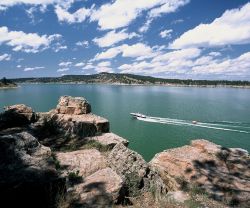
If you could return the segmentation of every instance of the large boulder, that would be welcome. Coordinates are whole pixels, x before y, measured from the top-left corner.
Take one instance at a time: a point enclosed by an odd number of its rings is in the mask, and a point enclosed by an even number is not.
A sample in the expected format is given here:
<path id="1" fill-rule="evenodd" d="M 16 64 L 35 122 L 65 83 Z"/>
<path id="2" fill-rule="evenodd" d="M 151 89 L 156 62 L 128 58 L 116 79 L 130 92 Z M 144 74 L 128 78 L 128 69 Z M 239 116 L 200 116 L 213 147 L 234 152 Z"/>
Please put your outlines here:
<path id="1" fill-rule="evenodd" d="M 19 133 L 8 135 L 0 135 L 0 195 L 1 203 L 6 205 L 9 207 L 18 207 L 16 206 L 25 207 L 57 207 L 58 197 L 59 197 L 64 195 L 65 185 L 65 181 L 63 178 L 59 177 L 54 167 L 54 163 L 51 154 L 50 148 L 44 146 L 39 143 L 35 137 L 26 132 Z"/>
<path id="2" fill-rule="evenodd" d="M 32 108 L 27 106 L 23 104 L 17 104 L 19 105 L 14 105 L 6 107 L 4 112 L 0 114 L 0 130 L 7 129 L 7 128 L 23 126 L 27 125 L 35 121 L 36 119 L 36 115 L 32 109 Z"/>
<path id="3" fill-rule="evenodd" d="M 193 140 L 190 146 L 188 145 L 178 148 L 170 149 L 155 155 L 155 157 L 151 160 L 150 165 L 156 169 L 160 174 L 169 191 L 188 190 L 193 190 L 193 188 L 198 189 L 208 194 L 216 200 L 225 201 L 234 206 L 238 205 L 242 207 L 250 206 L 250 194 L 249 196 L 250 188 L 250 159 L 248 153 L 243 149 L 225 148 L 205 140 Z"/>
<path id="4" fill-rule="evenodd" d="M 148 164 L 142 157 L 142 156 L 126 147 L 122 143 L 118 143 L 112 150 L 108 156 L 109 166 L 114 170 L 122 177 L 125 182 L 124 189 L 125 195 L 130 196 L 137 196 L 144 192 L 153 192 L 157 199 L 163 197 L 167 190 L 164 184 L 157 171 L 153 169 L 149 168 Z"/>
<path id="5" fill-rule="evenodd" d="M 111 150 L 116 144 L 121 143 L 125 146 L 128 146 L 129 143 L 128 140 L 125 139 L 113 133 L 103 133 L 103 134 L 95 136 L 85 138 L 87 139 L 85 140 L 91 140 L 96 141 L 102 144 L 103 145 L 108 146 Z"/>
<path id="6" fill-rule="evenodd" d="M 70 172 L 78 172 L 78 176 L 86 177 L 90 175 L 99 170 L 107 167 L 107 161 L 106 159 L 98 150 L 94 149 L 88 149 L 84 150 L 80 150 L 69 152 L 59 152 L 55 155 L 62 169 L 63 175 L 66 175 L 65 176 Z"/>
<path id="7" fill-rule="evenodd" d="M 104 207 L 112 207 L 113 204 L 118 201 L 120 196 L 120 192 L 123 186 L 123 181 L 121 177 L 114 171 L 110 168 L 106 168 L 100 170 L 85 178 L 84 183 L 80 184 L 75 187 L 75 192 L 79 194 L 79 199 L 78 204 L 80 204 L 82 208 L 83 207 L 95 208 Z"/>
<path id="8" fill-rule="evenodd" d="M 81 97 L 61 96 L 63 97 L 60 97 L 59 102 L 56 108 L 57 113 L 62 114 L 71 114 L 76 115 L 87 114 L 91 112 L 91 106 L 87 101 L 85 98 Z"/>

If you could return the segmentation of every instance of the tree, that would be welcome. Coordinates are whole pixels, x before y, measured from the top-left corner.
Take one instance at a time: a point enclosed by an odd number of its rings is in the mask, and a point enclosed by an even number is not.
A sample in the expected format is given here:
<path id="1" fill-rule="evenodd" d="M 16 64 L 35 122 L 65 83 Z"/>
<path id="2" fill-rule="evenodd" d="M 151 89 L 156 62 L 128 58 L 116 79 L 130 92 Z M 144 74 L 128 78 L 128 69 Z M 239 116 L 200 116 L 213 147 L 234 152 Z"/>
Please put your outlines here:
<path id="1" fill-rule="evenodd" d="M 5 85 L 7 85 L 8 81 L 7 81 L 6 77 L 3 77 L 2 79 L 2 83 Z"/>

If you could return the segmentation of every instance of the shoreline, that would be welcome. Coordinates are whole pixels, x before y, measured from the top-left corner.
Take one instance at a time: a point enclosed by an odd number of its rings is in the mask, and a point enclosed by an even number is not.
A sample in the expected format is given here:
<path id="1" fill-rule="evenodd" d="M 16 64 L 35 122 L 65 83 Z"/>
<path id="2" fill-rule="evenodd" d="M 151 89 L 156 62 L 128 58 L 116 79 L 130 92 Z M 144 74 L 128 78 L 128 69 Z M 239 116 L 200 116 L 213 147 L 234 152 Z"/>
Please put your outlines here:
<path id="1" fill-rule="evenodd" d="M 172 87 L 184 87 L 203 88 L 233 88 L 246 89 L 250 89 L 250 86 L 234 85 L 194 85 L 176 84 L 148 84 L 150 83 L 142 84 L 135 84 L 117 83 L 95 83 L 77 82 L 49 82 L 45 83 L 41 82 L 21 82 L 17 84 L 60 84 L 64 85 L 68 84 L 75 85 L 102 85 L 127 86 L 153 86 Z M 15 87 L 6 87 L 0 88 L 1 89 L 14 88 L 18 88 L 19 86 Z"/>
<path id="2" fill-rule="evenodd" d="M 0 91 L 2 89 L 13 89 L 21 87 L 19 86 L 6 86 L 4 87 L 0 87 Z"/>

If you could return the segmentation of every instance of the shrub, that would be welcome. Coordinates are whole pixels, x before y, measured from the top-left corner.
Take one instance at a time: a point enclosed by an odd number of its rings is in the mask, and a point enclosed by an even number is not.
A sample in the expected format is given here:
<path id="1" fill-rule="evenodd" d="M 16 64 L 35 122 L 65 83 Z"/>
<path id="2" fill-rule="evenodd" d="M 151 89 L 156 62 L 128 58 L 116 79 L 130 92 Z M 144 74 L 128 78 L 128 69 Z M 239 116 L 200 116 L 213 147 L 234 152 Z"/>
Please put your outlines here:
<path id="1" fill-rule="evenodd" d="M 78 169 L 75 173 L 74 171 L 68 173 L 68 180 L 70 184 L 70 185 L 74 185 L 82 182 L 83 180 L 82 176 L 79 175 L 79 171 Z"/>

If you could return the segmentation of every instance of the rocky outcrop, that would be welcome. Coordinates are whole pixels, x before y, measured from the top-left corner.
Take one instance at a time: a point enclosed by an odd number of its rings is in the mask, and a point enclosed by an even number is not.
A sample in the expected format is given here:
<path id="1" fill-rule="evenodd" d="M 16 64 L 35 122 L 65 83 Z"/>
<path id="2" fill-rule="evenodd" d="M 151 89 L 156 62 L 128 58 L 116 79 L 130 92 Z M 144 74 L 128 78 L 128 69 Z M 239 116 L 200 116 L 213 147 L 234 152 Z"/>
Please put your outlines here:
<path id="1" fill-rule="evenodd" d="M 123 181 L 121 177 L 113 170 L 110 168 L 106 168 L 98 171 L 87 177 L 86 178 L 84 183 L 80 184 L 75 187 L 75 190 L 80 196 L 78 203 L 85 207 L 97 208 L 102 207 L 112 207 L 112 203 L 113 204 L 117 202 L 119 197 L 120 197 L 120 192 L 123 186 Z"/>
<path id="2" fill-rule="evenodd" d="M 82 97 L 76 97 L 66 96 L 62 96 L 59 100 L 59 102 L 55 110 L 59 114 L 63 114 L 78 115 L 87 114 L 91 112 L 91 106 L 87 101 L 87 100 Z"/>
<path id="3" fill-rule="evenodd" d="M 169 190 L 175 191 L 180 190 L 191 190 L 195 187 L 207 193 L 215 199 L 217 200 L 229 202 L 230 205 L 245 207 L 249 206 L 250 196 L 249 194 L 250 190 L 250 159 L 248 154 L 245 150 L 230 148 L 225 148 L 205 140 L 193 140 L 190 146 L 185 146 L 178 148 L 167 150 L 155 156 L 150 163 L 152 167 L 157 169 Z"/>
<path id="4" fill-rule="evenodd" d="M 94 136 L 101 133 L 105 133 L 109 132 L 109 124 L 108 120 L 99 116 L 95 115 L 91 113 L 91 107 L 89 103 L 83 98 L 78 97 L 74 98 L 69 96 L 64 96 L 59 99 L 59 102 L 56 109 L 52 109 L 49 113 L 37 113 L 39 120 L 31 126 L 35 133 L 36 132 L 37 136 L 46 137 L 53 137 L 55 134 L 60 140 L 60 135 L 65 138 L 78 138 L 82 139 L 82 138 L 90 136 Z"/>
<path id="5" fill-rule="evenodd" d="M 23 104 L 18 104 L 20 105 L 15 105 L 6 107 L 4 112 L 0 114 L 0 130 L 6 129 L 8 128 L 21 126 L 25 126 L 36 120 L 36 115 L 33 111 L 32 108 L 28 107 L 27 106 Z"/>
<path id="6" fill-rule="evenodd" d="M 108 156 L 109 166 L 119 174 L 123 179 L 125 183 L 125 195 L 132 196 L 137 196 L 143 192 L 153 191 L 155 195 L 159 198 L 163 196 L 167 191 L 165 186 L 163 182 L 156 171 L 150 169 L 146 161 L 142 157 L 142 156 L 126 147 L 122 143 L 118 143 L 113 149 Z"/>
<path id="7" fill-rule="evenodd" d="M 69 152 L 60 152 L 56 153 L 56 157 L 60 164 L 62 171 L 63 175 L 66 176 L 70 172 L 78 172 L 78 176 L 86 177 L 90 175 L 99 170 L 107 167 L 107 161 L 106 159 L 98 150 L 94 149 L 84 149 L 86 150 L 81 150 Z"/>
<path id="8" fill-rule="evenodd" d="M 65 190 L 65 180 L 59 176 L 55 170 L 50 148 L 41 145 L 33 136 L 26 132 L 19 133 L 8 135 L 0 135 L 0 196 L 2 205 L 6 205 L 9 207 L 14 207 L 18 206 L 23 207 L 57 207 L 57 202 L 56 198 L 63 194 Z"/>
<path id="9" fill-rule="evenodd" d="M 90 104 L 83 98 L 75 98 L 63 95 L 60 99 L 56 109 L 43 113 L 35 113 L 31 108 L 24 105 L 18 105 L 7 107 L 0 117 L 0 200 L 9 203 L 9 207 L 13 207 L 16 201 L 20 206 L 29 207 L 110 207 L 115 203 L 132 204 L 134 199 L 152 194 L 159 203 L 173 200 L 182 203 L 190 198 L 188 192 L 194 189 L 207 193 L 217 200 L 226 201 L 231 205 L 243 207 L 249 207 L 250 177 L 250 161 L 248 153 L 241 149 L 228 149 L 204 140 L 194 140 L 190 145 L 165 151 L 158 154 L 148 163 L 137 153 L 129 149 L 127 140 L 109 132 L 109 122 L 104 118 L 92 114 Z M 58 205 L 62 202 L 67 201 L 67 206 Z M 64 199 L 70 197 L 69 201 Z"/>
<path id="10" fill-rule="evenodd" d="M 124 146 L 128 146 L 129 141 L 113 133 L 103 133 L 103 134 L 91 137 L 86 138 L 86 139 L 92 141 L 90 140 L 96 141 L 102 144 L 103 145 L 110 147 L 111 150 L 116 144 L 122 143 Z"/>

